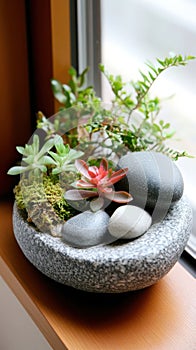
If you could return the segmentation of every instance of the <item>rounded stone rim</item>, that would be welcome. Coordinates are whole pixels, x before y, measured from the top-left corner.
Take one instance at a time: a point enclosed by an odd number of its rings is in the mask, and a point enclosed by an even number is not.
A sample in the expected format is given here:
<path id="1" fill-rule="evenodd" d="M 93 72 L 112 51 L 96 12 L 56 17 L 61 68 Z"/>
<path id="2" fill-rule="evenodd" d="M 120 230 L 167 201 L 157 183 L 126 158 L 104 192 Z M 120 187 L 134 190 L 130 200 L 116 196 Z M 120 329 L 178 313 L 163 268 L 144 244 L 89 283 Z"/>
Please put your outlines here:
<path id="1" fill-rule="evenodd" d="M 114 292 L 118 292 L 139 289 L 154 283 L 165 275 L 173 266 L 181 254 L 188 240 L 191 231 L 192 217 L 192 210 L 189 203 L 184 196 L 180 201 L 173 205 L 162 222 L 152 225 L 146 233 L 138 238 L 120 245 L 116 244 L 104 245 L 86 248 L 75 248 L 67 245 L 59 238 L 53 237 L 46 233 L 39 233 L 21 216 L 15 202 L 13 213 L 14 234 L 18 243 L 26 257 L 42 272 L 57 281 L 81 289 L 89 291 Z M 39 245 L 47 248 L 51 255 L 56 255 L 63 257 L 63 261 L 69 260 L 70 268 L 78 270 L 79 276 L 74 281 L 66 275 L 69 272 L 64 272 L 65 276 L 61 276 L 54 272 L 43 268 L 44 260 L 40 264 L 27 250 L 24 243 L 24 238 L 31 244 Z M 92 272 L 100 273 L 99 281 L 107 274 L 111 276 L 115 275 L 116 280 L 117 286 L 104 285 L 103 283 L 96 283 L 92 286 L 84 281 L 80 281 L 83 273 L 82 264 L 86 266 Z M 140 282 L 136 283 L 137 276 L 132 276 L 134 280 L 124 281 L 129 274 L 133 273 L 134 269 L 137 273 L 143 276 Z M 145 275 L 148 273 L 143 270 L 152 265 L 155 273 L 152 272 L 151 281 L 145 281 Z M 29 240 L 25 235 L 28 231 Z"/>

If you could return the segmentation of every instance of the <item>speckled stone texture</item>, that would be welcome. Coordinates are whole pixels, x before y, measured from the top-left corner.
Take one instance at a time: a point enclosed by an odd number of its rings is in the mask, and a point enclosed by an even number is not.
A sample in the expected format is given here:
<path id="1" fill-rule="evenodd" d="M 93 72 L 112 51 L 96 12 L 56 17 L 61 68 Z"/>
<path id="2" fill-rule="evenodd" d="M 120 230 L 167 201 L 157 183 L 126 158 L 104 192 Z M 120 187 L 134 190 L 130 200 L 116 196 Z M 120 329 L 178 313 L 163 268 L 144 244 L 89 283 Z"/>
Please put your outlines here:
<path id="1" fill-rule="evenodd" d="M 62 242 L 60 238 L 56 238 L 44 233 L 39 233 L 22 218 L 15 204 L 14 206 L 13 217 L 14 233 L 17 241 L 27 259 L 43 273 L 49 277 L 61 283 L 83 290 L 91 292 L 114 293 L 118 293 L 145 288 L 155 283 L 160 279 L 174 266 L 181 254 L 186 244 L 190 234 L 192 225 L 192 210 L 186 198 L 183 198 L 171 208 L 163 221 L 152 225 L 148 231 L 142 236 L 132 241 L 116 242 L 110 245 L 102 246 L 97 246 L 83 249 L 79 249 L 71 247 Z"/>

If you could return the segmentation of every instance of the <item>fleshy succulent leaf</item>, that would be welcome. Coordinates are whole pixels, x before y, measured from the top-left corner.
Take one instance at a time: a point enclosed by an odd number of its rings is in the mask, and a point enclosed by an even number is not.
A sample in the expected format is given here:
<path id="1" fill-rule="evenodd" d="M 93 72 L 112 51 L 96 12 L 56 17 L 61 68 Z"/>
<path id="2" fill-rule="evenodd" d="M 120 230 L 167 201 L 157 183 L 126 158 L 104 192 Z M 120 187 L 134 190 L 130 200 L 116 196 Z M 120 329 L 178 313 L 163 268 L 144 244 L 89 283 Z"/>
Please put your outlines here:
<path id="1" fill-rule="evenodd" d="M 42 157 L 42 164 L 45 165 L 53 165 L 51 164 L 55 165 L 56 164 L 54 160 L 49 156 L 46 155 Z"/>
<path id="2" fill-rule="evenodd" d="M 88 172 L 88 166 L 85 161 L 81 160 L 82 159 L 77 159 L 75 162 L 76 169 L 79 171 L 77 172 L 79 172 L 88 179 L 90 179 L 91 178 Z"/>
<path id="3" fill-rule="evenodd" d="M 130 202 L 133 198 L 130 194 L 124 191 L 116 191 L 118 192 L 113 191 L 110 193 L 108 193 L 104 196 L 107 198 L 115 202 L 122 203 L 126 203 Z"/>
<path id="4" fill-rule="evenodd" d="M 90 177 L 94 178 L 95 177 L 99 174 L 98 169 L 96 166 L 90 166 L 88 169 L 88 173 Z"/>
<path id="5" fill-rule="evenodd" d="M 16 149 L 19 153 L 23 155 L 24 153 L 24 147 L 18 146 L 17 145 Z"/>
<path id="6" fill-rule="evenodd" d="M 9 175 L 18 175 L 25 172 L 27 167 L 19 166 L 15 166 L 11 168 L 10 168 L 7 173 Z"/>
<path id="7" fill-rule="evenodd" d="M 69 153 L 69 157 L 68 157 L 70 162 L 74 160 L 83 156 L 84 154 L 84 152 L 78 150 L 70 149 Z"/>
<path id="8" fill-rule="evenodd" d="M 100 167 L 103 167 L 106 172 L 108 169 L 108 163 L 106 159 L 104 158 L 101 160 Z"/>
<path id="9" fill-rule="evenodd" d="M 90 203 L 90 207 L 93 212 L 95 212 L 103 208 L 104 204 L 104 199 L 101 197 L 97 197 L 99 198 L 93 199 Z"/>
<path id="10" fill-rule="evenodd" d="M 84 188 L 88 189 L 89 188 L 94 188 L 94 184 L 91 183 L 81 179 L 82 180 L 79 180 L 75 183 L 76 187 Z"/>
<path id="11" fill-rule="evenodd" d="M 110 177 L 108 181 L 109 184 L 114 184 L 120 180 L 124 177 L 125 177 L 128 171 L 128 168 L 123 168 L 125 169 L 121 169 L 113 173 Z"/>
<path id="12" fill-rule="evenodd" d="M 43 146 L 39 152 L 38 155 L 39 158 L 43 156 L 45 154 L 54 146 L 55 140 L 56 139 L 49 139 Z"/>
<path id="13" fill-rule="evenodd" d="M 39 144 L 40 144 L 39 140 L 39 136 L 35 134 L 33 136 L 33 142 L 31 146 L 33 149 L 33 153 L 36 154 L 39 152 Z"/>
<path id="14" fill-rule="evenodd" d="M 66 191 L 65 195 L 65 199 L 68 200 L 81 200 L 86 199 L 92 197 L 94 197 L 98 195 L 99 194 L 93 191 L 83 190 L 69 190 L 67 191 Z"/>

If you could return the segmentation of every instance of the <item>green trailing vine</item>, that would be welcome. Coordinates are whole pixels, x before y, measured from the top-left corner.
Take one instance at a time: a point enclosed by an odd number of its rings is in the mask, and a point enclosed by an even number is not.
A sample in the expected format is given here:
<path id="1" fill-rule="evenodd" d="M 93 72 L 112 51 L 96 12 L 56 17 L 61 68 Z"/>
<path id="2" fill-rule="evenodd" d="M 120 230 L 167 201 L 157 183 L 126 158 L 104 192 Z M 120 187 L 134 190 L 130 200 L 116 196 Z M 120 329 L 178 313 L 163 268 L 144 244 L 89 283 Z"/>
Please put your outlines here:
<path id="1" fill-rule="evenodd" d="M 71 135 L 68 133 L 68 141 L 74 142 L 76 146 L 80 141 L 84 149 L 92 145 L 92 135 L 98 132 L 102 133 L 104 137 L 100 145 L 110 150 L 109 155 L 113 152 L 120 155 L 128 150 L 132 152 L 137 151 L 149 150 L 160 151 L 165 154 L 176 160 L 180 157 L 189 156 L 185 151 L 180 152 L 167 146 L 166 142 L 173 137 L 175 133 L 171 128 L 171 124 L 159 119 L 159 113 L 161 109 L 161 100 L 156 95 L 153 99 L 149 93 L 152 86 L 159 76 L 165 71 L 173 67 L 184 66 L 191 60 L 196 58 L 190 55 L 186 56 L 178 55 L 173 55 L 162 60 L 158 58 L 155 63 L 149 62 L 146 63 L 148 70 L 146 73 L 140 71 L 140 79 L 125 84 L 120 75 L 114 76 L 106 71 L 104 65 L 100 64 L 99 68 L 106 78 L 114 95 L 112 103 L 112 107 L 110 111 L 106 110 L 101 103 L 101 99 L 97 97 L 93 87 L 85 87 L 85 80 L 88 69 L 85 69 L 78 77 L 76 71 L 73 67 L 69 71 L 71 77 L 70 82 L 66 85 L 54 79 L 50 80 L 54 96 L 61 104 L 61 111 L 71 107 L 88 110 L 89 114 L 89 119 L 84 126 L 86 133 L 84 133 L 85 137 L 78 138 L 78 132 Z M 140 125 L 135 125 L 133 118 L 135 110 L 139 112 L 142 119 Z M 42 126 L 39 121 L 38 126 Z M 110 139 L 110 144 L 107 143 Z"/>

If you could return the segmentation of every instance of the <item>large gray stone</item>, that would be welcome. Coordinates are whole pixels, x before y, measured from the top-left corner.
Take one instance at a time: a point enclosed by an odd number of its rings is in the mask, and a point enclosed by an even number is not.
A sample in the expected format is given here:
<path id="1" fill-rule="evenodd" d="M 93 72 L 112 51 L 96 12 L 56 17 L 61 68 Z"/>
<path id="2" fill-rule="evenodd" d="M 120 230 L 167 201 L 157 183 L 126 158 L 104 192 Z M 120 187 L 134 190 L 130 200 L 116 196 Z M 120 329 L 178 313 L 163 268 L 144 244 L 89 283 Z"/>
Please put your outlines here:
<path id="1" fill-rule="evenodd" d="M 14 234 L 18 243 L 28 260 L 43 273 L 49 277 L 59 282 L 73 287 L 79 289 L 91 292 L 114 293 L 119 293 L 144 288 L 155 283 L 165 275 L 176 263 L 185 247 L 192 228 L 192 210 L 188 201 L 184 197 L 171 208 L 163 221 L 159 223 L 152 225 L 144 235 L 132 241 L 123 241 L 124 243 L 118 241 L 113 244 L 107 245 L 100 245 L 83 249 L 74 248 L 66 244 L 58 237 L 54 237 L 46 233 L 40 233 L 22 217 L 15 204 L 14 208 L 13 219 Z"/>
<path id="2" fill-rule="evenodd" d="M 128 172 L 127 177 L 118 182 L 115 186 L 116 190 L 125 190 L 132 194 L 133 199 L 130 203 L 130 205 L 138 206 L 146 210 L 151 214 L 152 214 L 153 222 L 157 222 L 163 219 L 167 213 L 171 205 L 172 205 L 180 199 L 183 193 L 183 188 L 184 188 L 182 175 L 174 162 L 168 157 L 160 153 L 143 151 L 145 152 L 139 152 L 129 153 L 121 158 L 118 165 L 122 168 L 128 167 Z"/>

